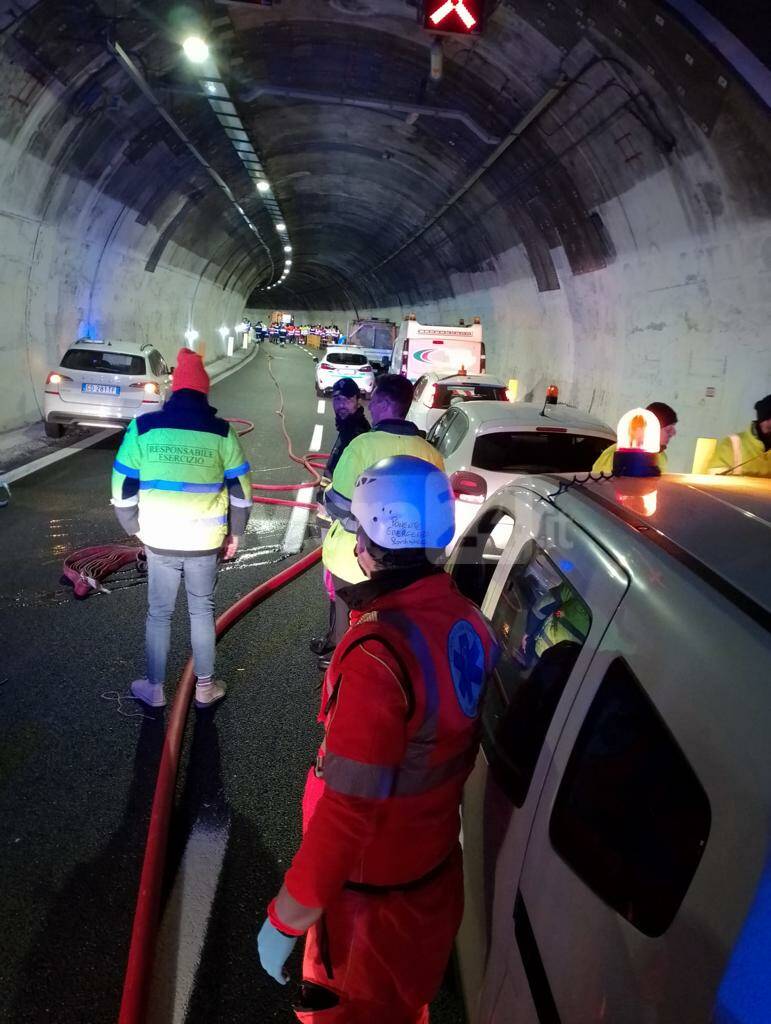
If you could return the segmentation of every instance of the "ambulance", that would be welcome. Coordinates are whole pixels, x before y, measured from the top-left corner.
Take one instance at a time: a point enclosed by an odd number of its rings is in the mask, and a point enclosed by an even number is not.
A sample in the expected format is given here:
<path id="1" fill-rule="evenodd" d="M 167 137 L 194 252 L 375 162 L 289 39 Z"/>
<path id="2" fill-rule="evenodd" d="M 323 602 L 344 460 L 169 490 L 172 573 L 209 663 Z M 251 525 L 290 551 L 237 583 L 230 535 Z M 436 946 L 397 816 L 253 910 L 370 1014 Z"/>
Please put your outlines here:
<path id="1" fill-rule="evenodd" d="M 450 375 L 463 370 L 469 374 L 485 373 L 486 360 L 480 319 L 476 317 L 467 325 L 463 319 L 455 326 L 421 324 L 412 313 L 405 319 L 394 343 L 389 372 L 403 375 L 413 382 L 428 372 L 434 371 Z"/>

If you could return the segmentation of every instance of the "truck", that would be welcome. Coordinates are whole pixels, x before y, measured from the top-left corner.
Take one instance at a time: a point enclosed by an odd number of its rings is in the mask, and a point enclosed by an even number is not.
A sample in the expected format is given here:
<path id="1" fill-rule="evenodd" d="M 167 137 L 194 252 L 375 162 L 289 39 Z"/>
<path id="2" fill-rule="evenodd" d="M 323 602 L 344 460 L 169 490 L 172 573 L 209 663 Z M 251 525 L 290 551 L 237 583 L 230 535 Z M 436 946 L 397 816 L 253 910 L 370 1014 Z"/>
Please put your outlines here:
<path id="1" fill-rule="evenodd" d="M 413 313 L 405 318 L 394 343 L 389 372 L 403 375 L 413 382 L 427 372 L 435 371 L 449 375 L 463 371 L 469 374 L 484 374 L 486 369 L 486 359 L 480 317 L 474 317 L 468 325 L 462 318 L 456 326 L 421 324 Z"/>
<path id="2" fill-rule="evenodd" d="M 361 349 L 367 356 L 376 373 L 386 369 L 390 362 L 397 326 L 394 322 L 374 317 L 350 320 L 345 344 Z"/>

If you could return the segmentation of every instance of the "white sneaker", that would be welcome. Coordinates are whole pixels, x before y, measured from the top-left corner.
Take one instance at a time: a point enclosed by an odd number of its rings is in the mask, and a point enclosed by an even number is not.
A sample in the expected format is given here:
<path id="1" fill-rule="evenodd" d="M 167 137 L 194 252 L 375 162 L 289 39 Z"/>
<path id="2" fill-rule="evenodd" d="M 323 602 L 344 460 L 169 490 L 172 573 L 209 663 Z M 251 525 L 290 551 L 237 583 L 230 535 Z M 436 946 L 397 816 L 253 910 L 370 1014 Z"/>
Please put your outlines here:
<path id="1" fill-rule="evenodd" d="M 205 708 L 209 707 L 223 699 L 226 695 L 226 684 L 220 680 L 212 680 L 205 683 L 196 682 L 195 701 L 196 708 Z"/>
<path id="2" fill-rule="evenodd" d="M 164 692 L 164 688 L 162 684 L 153 684 L 146 677 L 133 681 L 130 685 L 131 696 L 151 707 L 157 708 L 166 706 L 166 700 Z"/>

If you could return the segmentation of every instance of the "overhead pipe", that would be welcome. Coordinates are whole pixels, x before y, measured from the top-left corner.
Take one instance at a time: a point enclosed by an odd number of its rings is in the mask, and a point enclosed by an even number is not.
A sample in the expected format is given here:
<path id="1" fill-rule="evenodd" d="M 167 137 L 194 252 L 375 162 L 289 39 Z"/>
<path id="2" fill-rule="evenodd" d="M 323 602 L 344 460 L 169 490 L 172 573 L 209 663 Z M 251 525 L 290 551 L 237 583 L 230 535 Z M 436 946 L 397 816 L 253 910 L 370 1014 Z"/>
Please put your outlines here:
<path id="1" fill-rule="evenodd" d="M 453 206 L 458 202 L 523 134 L 540 117 L 591 68 L 601 63 L 616 64 L 631 76 L 631 69 L 619 59 L 600 56 L 592 58 L 574 76 L 568 76 L 563 70 L 555 83 L 517 123 L 511 131 L 481 165 L 427 222 L 423 224 L 397 249 L 362 276 L 370 276 L 378 271 L 421 237 Z M 669 133 L 657 128 L 643 114 L 639 101 L 641 96 L 658 119 L 655 104 L 643 90 L 633 93 L 622 86 L 629 96 L 637 117 L 665 152 L 670 152 L 676 143 L 674 137 Z"/>
<path id="2" fill-rule="evenodd" d="M 497 145 L 501 141 L 500 137 L 489 133 L 483 128 L 465 111 L 385 100 L 380 100 L 327 93 L 286 86 L 276 86 L 259 83 L 248 87 L 240 92 L 239 99 L 248 102 L 258 98 L 263 95 L 275 97 L 302 100 L 310 102 L 351 106 L 389 113 L 433 117 L 460 122 L 479 139 L 487 145 Z"/>

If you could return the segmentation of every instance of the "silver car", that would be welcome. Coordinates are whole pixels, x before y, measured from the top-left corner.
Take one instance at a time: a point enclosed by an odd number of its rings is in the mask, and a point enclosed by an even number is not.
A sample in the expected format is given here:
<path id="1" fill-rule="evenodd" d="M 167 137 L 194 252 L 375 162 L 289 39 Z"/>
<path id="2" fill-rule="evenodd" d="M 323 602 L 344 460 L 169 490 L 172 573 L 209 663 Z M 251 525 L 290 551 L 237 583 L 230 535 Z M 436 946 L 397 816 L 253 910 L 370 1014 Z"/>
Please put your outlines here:
<path id="1" fill-rule="evenodd" d="M 601 420 L 565 405 L 540 405 L 499 401 L 471 401 L 452 406 L 433 426 L 427 436 L 443 457 L 455 496 L 456 531 L 451 547 L 475 516 L 479 506 L 494 492 L 521 475 L 546 472 L 588 472 L 601 452 L 616 441 L 615 431 Z"/>
<path id="2" fill-rule="evenodd" d="M 170 390 L 171 374 L 160 352 L 153 345 L 80 339 L 65 352 L 59 364 L 48 373 L 45 385 L 43 414 L 45 432 L 48 437 L 60 437 L 69 425 L 100 426 L 122 426 L 142 413 L 160 408 Z"/>

